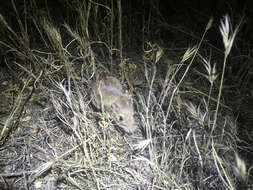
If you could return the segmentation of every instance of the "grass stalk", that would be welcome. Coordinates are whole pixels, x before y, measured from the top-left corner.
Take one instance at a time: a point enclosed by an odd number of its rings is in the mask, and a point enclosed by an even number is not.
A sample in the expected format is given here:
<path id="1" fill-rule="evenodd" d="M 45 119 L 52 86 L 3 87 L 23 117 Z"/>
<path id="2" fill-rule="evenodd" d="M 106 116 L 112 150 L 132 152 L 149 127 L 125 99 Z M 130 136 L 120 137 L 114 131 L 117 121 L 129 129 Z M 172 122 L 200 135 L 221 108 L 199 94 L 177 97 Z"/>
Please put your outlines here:
<path id="1" fill-rule="evenodd" d="M 167 111 L 166 118 L 167 119 L 169 114 L 169 110 L 171 109 L 172 102 L 174 98 L 175 94 L 176 93 L 178 89 L 185 77 L 194 61 L 197 54 L 203 41 L 207 31 L 209 30 L 212 24 L 212 18 L 210 18 L 208 23 L 202 36 L 201 39 L 196 48 L 194 48 L 193 55 L 190 62 L 185 71 L 183 75 L 178 83 L 172 93 Z M 185 61 L 184 58 L 181 62 L 183 63 Z M 188 55 L 185 56 L 188 57 Z"/>

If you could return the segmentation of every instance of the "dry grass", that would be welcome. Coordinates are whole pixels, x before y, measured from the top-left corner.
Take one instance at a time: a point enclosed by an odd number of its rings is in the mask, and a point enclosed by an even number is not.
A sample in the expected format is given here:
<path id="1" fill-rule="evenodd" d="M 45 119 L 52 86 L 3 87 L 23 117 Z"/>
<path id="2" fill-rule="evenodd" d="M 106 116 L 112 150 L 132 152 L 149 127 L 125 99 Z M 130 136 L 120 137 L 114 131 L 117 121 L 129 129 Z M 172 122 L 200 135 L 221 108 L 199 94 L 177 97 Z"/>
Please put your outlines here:
<path id="1" fill-rule="evenodd" d="M 99 4 L 92 5 L 84 1 L 78 10 L 81 27 L 75 30 L 65 23 L 63 27 L 55 26 L 47 17 L 33 17 L 36 26 L 46 50 L 36 49 L 31 49 L 28 43 L 29 36 L 20 18 L 18 18 L 22 35 L 14 31 L 1 14 L 0 21 L 9 33 L 9 38 L 11 42 L 2 40 L 0 43 L 14 55 L 22 57 L 16 60 L 17 71 L 25 71 L 25 82 L 8 117 L 1 126 L 0 173 L 0 185 L 7 189 L 8 185 L 18 188 L 29 189 L 166 189 L 236 189 L 240 181 L 245 188 L 249 183 L 251 168 L 247 168 L 245 163 L 237 154 L 237 129 L 236 122 L 229 107 L 221 99 L 226 63 L 239 27 L 232 33 L 228 15 L 221 21 L 220 28 L 225 48 L 224 55 L 224 63 L 221 80 L 216 71 L 216 64 L 211 62 L 211 58 L 206 59 L 201 50 L 205 35 L 212 25 L 212 19 L 208 22 L 201 38 L 195 47 L 182 49 L 174 58 L 172 63 L 166 59 L 165 51 L 157 44 L 149 43 L 142 56 L 129 57 L 131 61 L 122 59 L 123 55 L 122 22 L 118 21 L 120 58 L 120 63 L 114 66 L 113 53 L 114 32 L 109 33 L 106 40 L 102 38 L 104 29 L 95 27 L 98 41 L 92 41 L 92 37 L 89 33 L 89 19 L 100 21 L 96 11 L 93 15 L 91 8 L 98 9 Z M 125 87 L 132 87 L 138 131 L 131 135 L 125 134 L 114 122 L 108 119 L 91 105 L 89 83 L 99 75 L 113 75 L 125 80 Z M 203 64 L 199 65 L 205 73 L 198 72 L 197 90 L 191 83 L 194 71 L 193 64 L 200 60 Z M 21 101 L 27 94 L 34 95 L 25 101 Z M 113 30 L 114 22 L 112 18 L 108 27 Z M 113 16 L 113 11 L 110 6 L 104 6 Z M 95 50 L 97 45 L 102 45 L 106 49 Z M 119 4 L 118 11 L 122 11 Z M 21 113 L 16 114 L 21 108 Z M 87 10 L 85 16 L 83 10 Z M 108 55 L 108 59 L 103 59 Z"/>

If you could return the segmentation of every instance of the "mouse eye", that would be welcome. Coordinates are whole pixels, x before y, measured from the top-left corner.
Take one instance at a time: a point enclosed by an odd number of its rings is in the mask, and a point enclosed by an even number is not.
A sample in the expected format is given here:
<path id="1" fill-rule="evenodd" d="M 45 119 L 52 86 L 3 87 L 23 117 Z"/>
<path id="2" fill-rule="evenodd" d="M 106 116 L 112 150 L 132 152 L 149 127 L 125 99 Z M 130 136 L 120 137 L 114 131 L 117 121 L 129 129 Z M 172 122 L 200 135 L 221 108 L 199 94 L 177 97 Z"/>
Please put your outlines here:
<path id="1" fill-rule="evenodd" d="M 123 117 L 121 116 L 119 116 L 119 121 L 123 121 Z"/>

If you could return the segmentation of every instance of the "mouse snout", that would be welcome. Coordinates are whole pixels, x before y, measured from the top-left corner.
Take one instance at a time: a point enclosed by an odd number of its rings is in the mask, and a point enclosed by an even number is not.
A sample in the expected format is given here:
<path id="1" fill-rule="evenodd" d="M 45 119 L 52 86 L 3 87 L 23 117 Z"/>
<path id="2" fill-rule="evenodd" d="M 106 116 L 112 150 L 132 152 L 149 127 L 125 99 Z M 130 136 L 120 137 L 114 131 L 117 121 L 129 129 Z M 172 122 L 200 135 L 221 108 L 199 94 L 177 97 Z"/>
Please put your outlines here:
<path id="1" fill-rule="evenodd" d="M 124 126 L 125 133 L 126 132 L 130 134 L 132 134 L 137 128 L 137 126 L 135 125 L 131 125 L 133 126 Z"/>
<path id="2" fill-rule="evenodd" d="M 136 130 L 137 126 L 136 127 L 135 121 L 133 115 L 126 115 L 122 116 L 123 115 L 119 116 L 117 120 L 118 120 L 118 125 L 122 128 L 128 133 L 132 133 Z"/>

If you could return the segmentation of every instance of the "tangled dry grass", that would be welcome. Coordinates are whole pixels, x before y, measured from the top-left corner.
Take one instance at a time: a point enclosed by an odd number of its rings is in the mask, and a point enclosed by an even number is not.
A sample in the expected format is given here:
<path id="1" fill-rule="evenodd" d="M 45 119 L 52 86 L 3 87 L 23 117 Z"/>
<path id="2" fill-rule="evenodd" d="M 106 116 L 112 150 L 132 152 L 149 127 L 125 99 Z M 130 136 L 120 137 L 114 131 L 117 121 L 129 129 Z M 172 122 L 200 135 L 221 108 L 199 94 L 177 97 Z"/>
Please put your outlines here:
<path id="1" fill-rule="evenodd" d="M 49 51 L 33 50 L 24 41 L 20 42 L 15 41 L 16 34 L 1 15 L 1 21 L 12 35 L 14 44 L 8 46 L 29 64 L 30 60 L 38 67 L 35 71 L 30 67 L 16 60 L 15 64 L 23 73 L 23 88 L 19 90 L 9 114 L 2 118 L 1 133 L 0 166 L 0 186 L 4 189 L 111 189 L 185 189 L 189 190 L 202 189 L 234 189 L 242 184 L 246 187 L 248 183 L 250 169 L 246 168 L 244 161 L 237 154 L 237 126 L 231 108 L 221 100 L 226 63 L 238 30 L 238 25 L 232 33 L 229 17 L 225 15 L 220 24 L 220 29 L 225 47 L 222 76 L 219 82 L 215 64 L 201 54 L 201 46 L 206 33 L 212 25 L 212 19 L 208 22 L 201 39 L 195 47 L 187 48 L 168 59 L 168 53 L 156 44 L 149 43 L 142 56 L 136 54 L 128 59 L 115 60 L 101 58 L 100 53 L 94 50 L 94 44 L 107 44 L 100 42 L 91 42 L 66 24 L 64 26 L 64 34 L 51 23 L 45 19 L 38 25 L 43 34 L 42 39 L 54 53 Z M 135 119 L 138 125 L 137 131 L 131 135 L 124 133 L 114 121 L 104 117 L 103 113 L 92 106 L 89 84 L 97 75 L 112 75 L 124 81 L 125 87 L 129 89 L 134 97 Z M 200 72 L 196 75 L 191 68 L 193 63 L 198 60 L 200 64 Z M 25 39 L 29 39 L 29 35 L 23 35 Z M 119 65 L 109 69 L 112 64 Z M 6 45 L 5 41 L 0 42 Z"/>

